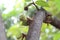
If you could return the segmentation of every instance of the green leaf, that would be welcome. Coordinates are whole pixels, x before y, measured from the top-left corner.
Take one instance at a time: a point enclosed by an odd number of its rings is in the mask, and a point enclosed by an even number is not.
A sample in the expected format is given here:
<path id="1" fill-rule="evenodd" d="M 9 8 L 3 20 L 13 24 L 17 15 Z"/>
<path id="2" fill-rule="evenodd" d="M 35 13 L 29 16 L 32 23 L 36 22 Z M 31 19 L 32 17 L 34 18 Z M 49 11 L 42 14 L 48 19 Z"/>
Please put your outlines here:
<path id="1" fill-rule="evenodd" d="M 47 27 L 46 23 L 43 23 L 42 26 L 41 31 L 44 32 Z"/>
<path id="2" fill-rule="evenodd" d="M 35 2 L 37 3 L 36 4 L 43 7 L 49 7 L 48 3 L 44 1 L 39 0 Z"/>
<path id="3" fill-rule="evenodd" d="M 7 33 L 7 37 L 14 36 L 14 35 L 17 36 L 20 34 L 21 34 L 20 28 L 16 25 L 14 25 L 8 29 Z"/>
<path id="4" fill-rule="evenodd" d="M 58 10 L 60 11 L 60 0 L 56 0 L 54 1 Z"/>
<path id="5" fill-rule="evenodd" d="M 32 1 L 30 0 L 24 0 L 27 2 Z"/>
<path id="6" fill-rule="evenodd" d="M 59 32 L 55 34 L 53 40 L 60 40 L 60 32 Z"/>

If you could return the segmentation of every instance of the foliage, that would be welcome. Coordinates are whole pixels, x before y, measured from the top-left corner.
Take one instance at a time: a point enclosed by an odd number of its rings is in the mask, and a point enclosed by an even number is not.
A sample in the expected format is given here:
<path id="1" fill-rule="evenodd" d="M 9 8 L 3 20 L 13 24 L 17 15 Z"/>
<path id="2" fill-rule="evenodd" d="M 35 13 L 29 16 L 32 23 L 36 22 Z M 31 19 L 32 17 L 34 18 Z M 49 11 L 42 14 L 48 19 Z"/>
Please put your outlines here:
<path id="1" fill-rule="evenodd" d="M 36 4 L 41 6 L 44 7 L 49 7 L 48 3 L 44 1 L 40 0 L 39 0 L 35 2 L 37 3 Z"/>
<path id="2" fill-rule="evenodd" d="M 24 22 L 19 19 L 21 17 L 22 14 L 24 17 L 27 17 L 27 16 L 32 17 L 33 16 L 36 9 L 35 8 L 33 5 L 29 7 L 29 10 L 28 11 L 24 11 L 24 7 L 30 3 L 31 3 L 31 0 L 14 0 L 12 4 L 10 3 L 12 5 L 14 3 L 14 5 L 11 7 L 8 6 L 8 7 L 5 7 L 5 4 L 4 3 L 2 5 L 0 5 L 0 9 L 2 11 L 2 17 L 6 28 L 7 39 L 8 38 L 8 40 L 17 40 L 17 37 L 21 36 L 22 33 L 24 33 L 27 34 L 28 31 L 28 28 L 29 26 L 25 25 L 23 23 L 25 23 L 26 24 L 25 21 Z M 37 4 L 38 7 L 42 6 L 43 8 L 46 9 L 46 11 L 48 11 L 53 14 L 52 15 L 57 16 L 58 18 L 60 18 L 60 15 L 59 14 L 60 14 L 60 0 L 48 0 L 48 2 L 45 1 L 45 0 L 34 0 L 35 4 Z M 40 40 L 60 40 L 60 31 L 58 29 L 54 28 L 55 27 L 49 24 L 49 26 L 47 26 L 47 24 L 45 23 L 42 24 L 42 28 L 41 28 L 41 37 Z M 25 19 L 25 18 L 22 18 Z M 11 0 L 12 1 L 12 0 Z M 10 1 L 9 2 L 10 2 Z M 9 4 L 8 4 L 9 5 Z"/>

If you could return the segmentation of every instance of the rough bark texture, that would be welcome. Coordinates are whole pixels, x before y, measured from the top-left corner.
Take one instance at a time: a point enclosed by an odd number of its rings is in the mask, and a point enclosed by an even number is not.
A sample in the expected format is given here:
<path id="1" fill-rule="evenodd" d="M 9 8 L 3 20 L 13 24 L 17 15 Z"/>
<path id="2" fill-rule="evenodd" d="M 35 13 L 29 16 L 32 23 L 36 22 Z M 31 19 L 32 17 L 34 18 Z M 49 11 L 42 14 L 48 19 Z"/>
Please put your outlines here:
<path id="1" fill-rule="evenodd" d="M 60 29 L 60 19 L 59 19 L 55 17 L 54 18 L 53 16 L 52 21 L 50 24 L 54 26 L 59 29 Z"/>
<path id="2" fill-rule="evenodd" d="M 6 37 L 5 33 L 5 29 L 4 25 L 2 21 L 1 12 L 0 13 L 0 40 L 7 40 Z"/>
<path id="3" fill-rule="evenodd" d="M 59 29 L 60 29 L 60 19 L 58 19 L 58 18 L 54 16 L 54 17 L 51 18 L 51 23 L 50 24 Z M 47 15 L 53 15 L 51 14 L 45 10 L 44 9 L 45 13 L 45 17 Z M 46 23 L 46 20 L 48 19 L 44 20 L 44 23 Z"/>
<path id="4" fill-rule="evenodd" d="M 37 11 L 35 16 L 34 16 L 33 20 L 30 25 L 29 28 L 28 34 L 27 35 L 26 40 L 39 40 L 40 36 L 40 32 L 43 21 L 43 20 L 45 16 L 45 11 L 41 10 Z"/>
<path id="5" fill-rule="evenodd" d="M 54 16 L 54 17 L 51 18 L 51 23 L 50 24 L 59 29 L 60 29 L 60 19 L 58 19 L 58 18 Z M 52 14 L 51 15 L 50 13 L 45 10 L 46 15 L 45 16 L 50 14 L 51 16 Z M 45 23 L 45 22 L 47 19 L 43 22 Z"/>

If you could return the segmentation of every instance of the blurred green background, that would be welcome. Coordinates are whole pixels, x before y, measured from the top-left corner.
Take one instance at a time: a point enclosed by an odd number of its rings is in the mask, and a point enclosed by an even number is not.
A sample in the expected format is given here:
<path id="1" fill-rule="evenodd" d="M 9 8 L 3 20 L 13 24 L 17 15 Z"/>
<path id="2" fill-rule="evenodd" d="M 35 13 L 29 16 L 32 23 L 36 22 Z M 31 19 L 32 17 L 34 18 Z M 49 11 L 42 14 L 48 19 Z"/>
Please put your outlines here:
<path id="1" fill-rule="evenodd" d="M 2 16 L 5 26 L 6 29 L 5 29 L 7 37 L 8 40 L 19 40 L 17 38 L 21 36 L 23 34 L 21 33 L 27 34 L 28 30 L 28 27 L 30 26 L 26 25 L 26 24 L 25 20 L 20 20 L 20 18 L 26 19 L 26 17 L 30 16 L 28 17 L 32 17 L 33 16 L 36 9 L 33 5 L 29 7 L 29 10 L 27 11 L 24 10 L 24 7 L 33 1 L 31 0 L 0 0 L 0 11 L 2 12 Z M 44 8 L 45 9 L 49 12 L 54 16 L 55 16 L 60 19 L 60 0 L 48 0 L 48 2 L 45 1 L 47 0 L 33 0 L 38 7 L 40 8 L 40 6 L 43 6 Z M 41 33 L 40 40 L 60 40 L 60 30 L 49 24 L 49 25 L 48 27 L 46 23 L 44 23 L 42 24 Z M 21 15 L 22 15 L 22 16 L 21 17 Z M 21 39 L 20 38 L 20 40 L 21 40 Z M 24 38 L 24 40 L 25 40 L 25 39 Z"/>

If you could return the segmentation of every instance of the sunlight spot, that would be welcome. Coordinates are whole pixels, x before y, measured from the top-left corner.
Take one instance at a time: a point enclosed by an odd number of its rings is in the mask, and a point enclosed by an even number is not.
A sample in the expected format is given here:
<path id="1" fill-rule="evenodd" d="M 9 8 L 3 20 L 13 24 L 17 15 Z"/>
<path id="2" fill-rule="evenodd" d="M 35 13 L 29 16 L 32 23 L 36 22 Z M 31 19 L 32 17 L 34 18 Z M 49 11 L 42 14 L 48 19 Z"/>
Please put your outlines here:
<path id="1" fill-rule="evenodd" d="M 57 30 L 54 28 L 53 27 L 52 32 L 55 32 Z"/>
<path id="2" fill-rule="evenodd" d="M 17 39 L 15 35 L 13 36 L 14 40 L 18 40 Z"/>
<path id="3" fill-rule="evenodd" d="M 38 0 L 33 0 L 35 2 Z"/>
<path id="4" fill-rule="evenodd" d="M 5 9 L 7 10 L 3 11 L 4 14 L 8 14 L 9 12 L 13 10 L 13 8 L 9 8 L 11 9 Z"/>
<path id="5" fill-rule="evenodd" d="M 45 31 L 47 33 L 49 33 L 49 29 L 47 27 Z"/>
<path id="6" fill-rule="evenodd" d="M 11 17 L 11 18 L 15 24 L 16 24 L 18 20 L 17 19 L 16 17 Z"/>
<path id="7" fill-rule="evenodd" d="M 21 8 L 16 8 L 17 11 L 21 10 L 19 9 Z"/>
<path id="8" fill-rule="evenodd" d="M 18 27 L 20 27 L 18 23 L 17 26 Z"/>
<path id="9" fill-rule="evenodd" d="M 4 1 L 5 0 L 0 0 L 0 5 L 2 5 Z"/>
<path id="10" fill-rule="evenodd" d="M 39 39 L 41 40 L 42 39 L 41 35 Z"/>

